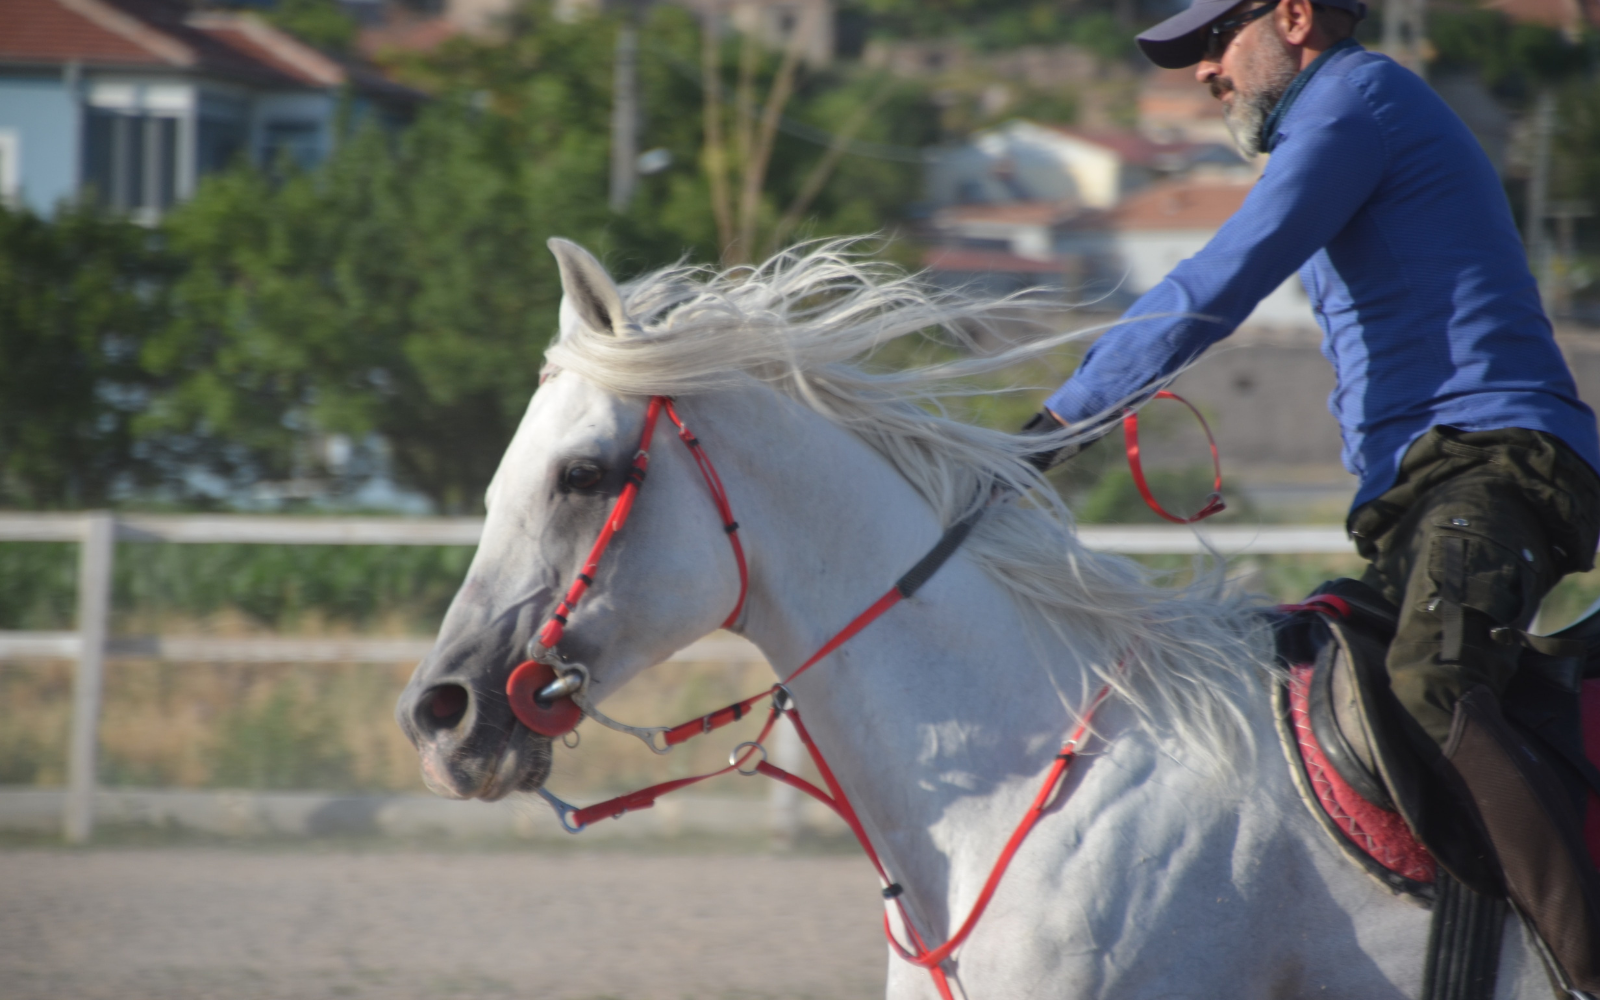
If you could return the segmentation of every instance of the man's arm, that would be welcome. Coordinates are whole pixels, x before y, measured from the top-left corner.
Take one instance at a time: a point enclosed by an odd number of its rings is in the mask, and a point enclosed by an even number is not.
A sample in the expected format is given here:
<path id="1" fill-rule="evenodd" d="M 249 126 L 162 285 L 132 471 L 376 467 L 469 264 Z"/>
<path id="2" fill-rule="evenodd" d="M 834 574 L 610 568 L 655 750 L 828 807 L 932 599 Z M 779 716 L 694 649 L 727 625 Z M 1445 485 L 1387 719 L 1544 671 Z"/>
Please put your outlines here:
<path id="1" fill-rule="evenodd" d="M 1128 310 L 1123 321 L 1094 344 L 1075 374 L 1045 402 L 1047 409 L 1069 425 L 1110 413 L 1136 401 L 1237 327 L 1259 302 L 1336 235 L 1374 191 L 1387 163 L 1383 138 L 1367 104 L 1349 80 L 1335 80 L 1308 108 L 1302 96 L 1266 171 L 1238 211 L 1197 255 L 1183 262 Z"/>

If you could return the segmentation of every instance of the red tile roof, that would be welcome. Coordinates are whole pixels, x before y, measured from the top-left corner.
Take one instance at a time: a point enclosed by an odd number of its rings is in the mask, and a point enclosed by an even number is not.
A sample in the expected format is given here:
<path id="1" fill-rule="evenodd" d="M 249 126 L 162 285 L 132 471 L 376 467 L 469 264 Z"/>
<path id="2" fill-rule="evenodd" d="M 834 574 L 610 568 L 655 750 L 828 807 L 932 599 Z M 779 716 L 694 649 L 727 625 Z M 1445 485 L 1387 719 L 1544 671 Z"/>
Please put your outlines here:
<path id="1" fill-rule="evenodd" d="M 1080 211 L 1075 204 L 1069 203 L 1035 201 L 953 206 L 939 211 L 935 219 L 936 224 L 974 222 L 1031 225 L 1053 225 L 1070 217 Z"/>
<path id="2" fill-rule="evenodd" d="M 1138 105 L 1141 118 L 1147 120 L 1151 118 L 1178 121 L 1189 119 L 1219 119 L 1223 116 L 1221 102 L 1212 97 L 1207 87 L 1197 82 L 1192 69 L 1160 70 L 1148 75 L 1141 84 L 1138 96 Z"/>
<path id="3" fill-rule="evenodd" d="M 1004 251 L 966 248 L 932 248 L 923 255 L 923 266 L 936 271 L 982 273 L 986 272 L 1033 273 L 1061 274 L 1064 270 L 1063 262 L 1053 260 L 1040 260 L 1021 257 Z"/>
<path id="4" fill-rule="evenodd" d="M 1538 24 L 1570 31 L 1578 31 L 1585 25 L 1594 27 L 1600 24 L 1600 5 L 1593 0 L 1491 0 L 1483 5 L 1489 9 L 1502 11 L 1514 21 Z"/>
<path id="5" fill-rule="evenodd" d="M 306 85 L 327 87 L 340 85 L 347 80 L 341 64 L 313 48 L 255 18 L 224 14 L 204 13 L 192 16 L 188 21 L 189 25 L 242 56 Z"/>
<path id="6" fill-rule="evenodd" d="M 1116 153 L 1125 161 L 1139 165 L 1150 164 L 1160 156 L 1164 148 L 1135 132 L 1118 129 L 1102 129 L 1094 130 L 1055 126 L 1051 126 L 1054 130 L 1078 140 L 1101 146 Z"/>
<path id="7" fill-rule="evenodd" d="M 1105 217 L 1110 228 L 1121 230 L 1215 230 L 1235 214 L 1252 188 L 1250 184 L 1198 181 L 1177 181 L 1152 186 L 1132 194 Z"/>
<path id="8" fill-rule="evenodd" d="M 168 68 L 195 71 L 271 86 L 324 88 L 350 83 L 365 91 L 388 91 L 394 96 L 419 97 L 361 67 L 344 65 L 298 39 L 249 14 L 198 12 L 179 0 L 0 0 L 0 63 L 47 65 L 77 62 L 90 67 Z"/>
<path id="9" fill-rule="evenodd" d="M 392 52 L 429 52 L 458 33 L 458 29 L 445 18 L 437 17 L 391 23 L 364 29 L 359 34 L 358 49 L 370 60 Z"/>
<path id="10" fill-rule="evenodd" d="M 61 2 L 57 0 L 0 0 L 0 23 L 6 26 L 0 33 L 0 60 L 51 63 L 73 60 L 124 65 L 172 65 L 193 53 L 116 9 L 100 3 Z"/>

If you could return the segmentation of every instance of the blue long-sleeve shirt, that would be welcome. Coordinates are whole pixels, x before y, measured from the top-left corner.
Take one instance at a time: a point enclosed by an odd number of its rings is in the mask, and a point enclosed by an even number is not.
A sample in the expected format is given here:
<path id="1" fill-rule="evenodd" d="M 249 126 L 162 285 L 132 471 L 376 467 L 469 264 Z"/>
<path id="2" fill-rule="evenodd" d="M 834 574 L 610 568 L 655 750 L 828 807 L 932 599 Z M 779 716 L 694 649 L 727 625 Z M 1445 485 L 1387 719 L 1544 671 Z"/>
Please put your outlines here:
<path id="1" fill-rule="evenodd" d="M 1268 139 L 1271 161 L 1240 209 L 1199 253 L 1182 263 L 1129 309 L 1122 324 L 1100 337 L 1076 372 L 1045 404 L 1067 423 L 1098 417 L 1136 400 L 1238 326 L 1260 301 L 1298 268 L 1338 381 L 1328 405 L 1342 427 L 1344 465 L 1361 479 L 1353 507 L 1369 501 L 1392 485 L 1404 450 L 1431 426 L 1448 425 L 1471 431 L 1519 427 L 1547 432 L 1563 440 L 1592 467 L 1600 471 L 1600 434 L 1553 339 L 1500 182 L 1470 131 L 1422 80 L 1389 59 L 1350 43 L 1334 50 L 1298 78 Z"/>

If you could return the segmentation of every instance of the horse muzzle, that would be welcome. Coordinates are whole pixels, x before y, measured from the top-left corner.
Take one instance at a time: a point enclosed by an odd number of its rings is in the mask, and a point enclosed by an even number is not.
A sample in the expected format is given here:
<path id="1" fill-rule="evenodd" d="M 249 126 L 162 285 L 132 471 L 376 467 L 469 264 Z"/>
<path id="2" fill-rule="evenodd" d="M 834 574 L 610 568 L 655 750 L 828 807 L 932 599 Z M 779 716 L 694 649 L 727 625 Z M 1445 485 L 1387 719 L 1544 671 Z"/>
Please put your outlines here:
<path id="1" fill-rule="evenodd" d="M 464 678 L 440 678 L 424 686 L 409 686 L 396 707 L 397 721 L 418 751 L 423 780 L 431 791 L 450 798 L 478 798 L 493 801 L 517 791 L 537 791 L 549 775 L 552 755 L 551 738 L 518 724 L 504 689 L 479 686 Z"/>

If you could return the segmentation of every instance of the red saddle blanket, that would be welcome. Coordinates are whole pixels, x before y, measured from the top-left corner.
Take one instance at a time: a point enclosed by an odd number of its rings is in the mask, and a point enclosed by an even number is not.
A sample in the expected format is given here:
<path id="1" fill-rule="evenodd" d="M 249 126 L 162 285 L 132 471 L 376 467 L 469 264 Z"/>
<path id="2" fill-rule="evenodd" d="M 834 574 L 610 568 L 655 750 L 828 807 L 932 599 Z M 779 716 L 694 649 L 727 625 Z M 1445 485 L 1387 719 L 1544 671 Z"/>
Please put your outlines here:
<path id="1" fill-rule="evenodd" d="M 1396 812 L 1375 805 L 1358 794 L 1328 762 L 1312 730 L 1309 717 L 1309 685 L 1312 669 L 1308 664 L 1290 668 L 1290 714 L 1301 758 L 1314 795 L 1331 820 L 1351 842 L 1388 870 L 1417 882 L 1433 882 L 1436 864 Z M 1585 755 L 1600 768 L 1600 680 L 1589 680 L 1582 686 L 1581 705 Z M 1589 794 L 1584 825 L 1586 844 L 1592 859 L 1600 867 L 1600 796 Z"/>

